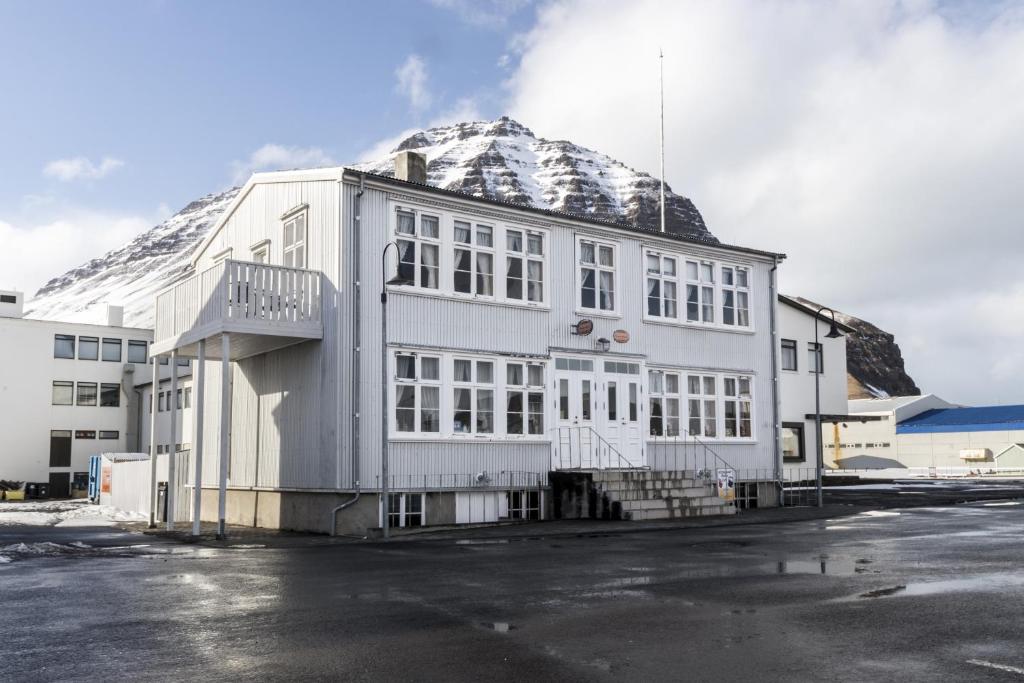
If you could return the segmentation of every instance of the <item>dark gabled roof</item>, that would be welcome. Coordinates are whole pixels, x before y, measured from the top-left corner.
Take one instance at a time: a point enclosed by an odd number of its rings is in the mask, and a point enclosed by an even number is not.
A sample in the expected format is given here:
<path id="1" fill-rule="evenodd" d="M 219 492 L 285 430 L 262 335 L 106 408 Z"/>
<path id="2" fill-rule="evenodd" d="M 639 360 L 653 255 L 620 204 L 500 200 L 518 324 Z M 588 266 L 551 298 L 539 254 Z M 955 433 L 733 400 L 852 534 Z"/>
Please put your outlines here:
<path id="1" fill-rule="evenodd" d="M 832 320 L 831 316 L 817 313 L 817 309 L 811 307 L 791 297 L 785 295 L 779 294 L 778 301 L 802 312 L 812 317 L 816 317 L 823 322 L 831 324 Z M 841 330 L 849 334 L 856 331 L 852 328 L 836 319 L 836 326 Z"/>
<path id="2" fill-rule="evenodd" d="M 1024 431 L 1024 405 L 1007 405 L 1001 406 L 967 407 L 929 410 L 900 422 L 896 429 L 897 434 L 966 432 L 985 431 Z"/>
<path id="3" fill-rule="evenodd" d="M 553 218 L 567 219 L 655 237 L 667 238 L 681 242 L 709 247 L 713 247 L 781 260 L 786 258 L 785 254 L 760 250 L 722 243 L 712 239 L 704 240 L 676 233 L 662 232 L 637 225 L 600 219 L 590 216 L 520 204 L 492 198 L 478 196 L 425 184 L 402 180 L 393 177 L 346 167 L 344 171 L 356 175 L 362 175 L 375 180 L 401 187 L 411 188 L 461 199 L 479 202 Z"/>

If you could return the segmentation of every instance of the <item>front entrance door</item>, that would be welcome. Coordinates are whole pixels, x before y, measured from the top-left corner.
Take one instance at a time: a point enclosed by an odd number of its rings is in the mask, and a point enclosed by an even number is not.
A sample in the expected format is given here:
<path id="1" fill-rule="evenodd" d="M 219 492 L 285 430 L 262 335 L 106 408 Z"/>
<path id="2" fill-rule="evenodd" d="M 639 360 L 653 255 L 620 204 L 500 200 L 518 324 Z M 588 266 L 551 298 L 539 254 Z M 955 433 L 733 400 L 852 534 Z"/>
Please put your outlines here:
<path id="1" fill-rule="evenodd" d="M 605 395 L 604 436 L 624 461 L 623 466 L 640 467 L 644 465 L 643 446 L 640 415 L 642 411 L 641 388 L 639 377 L 628 375 L 618 375 L 606 373 L 603 379 L 603 388 Z"/>
<path id="2" fill-rule="evenodd" d="M 52 498 L 66 498 L 70 497 L 70 480 L 71 474 L 67 472 L 49 472 L 49 496 Z"/>
<path id="3" fill-rule="evenodd" d="M 553 443 L 556 469 L 639 467 L 645 466 L 643 433 L 641 429 L 644 402 L 642 396 L 641 369 L 640 364 L 579 358 L 556 358 L 553 381 L 557 428 Z"/>

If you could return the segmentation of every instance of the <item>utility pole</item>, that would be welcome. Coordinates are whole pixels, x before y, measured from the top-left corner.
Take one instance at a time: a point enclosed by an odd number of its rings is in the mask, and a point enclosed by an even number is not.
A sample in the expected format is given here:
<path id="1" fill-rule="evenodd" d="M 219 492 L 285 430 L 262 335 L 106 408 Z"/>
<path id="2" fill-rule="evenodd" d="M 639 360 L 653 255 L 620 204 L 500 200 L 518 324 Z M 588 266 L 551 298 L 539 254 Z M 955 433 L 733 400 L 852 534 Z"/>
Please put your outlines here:
<path id="1" fill-rule="evenodd" d="M 664 139 L 664 87 L 663 64 L 663 52 L 659 47 L 660 92 L 660 176 L 661 180 L 660 189 L 660 229 L 662 233 L 666 232 L 665 180 L 665 162 Z"/>

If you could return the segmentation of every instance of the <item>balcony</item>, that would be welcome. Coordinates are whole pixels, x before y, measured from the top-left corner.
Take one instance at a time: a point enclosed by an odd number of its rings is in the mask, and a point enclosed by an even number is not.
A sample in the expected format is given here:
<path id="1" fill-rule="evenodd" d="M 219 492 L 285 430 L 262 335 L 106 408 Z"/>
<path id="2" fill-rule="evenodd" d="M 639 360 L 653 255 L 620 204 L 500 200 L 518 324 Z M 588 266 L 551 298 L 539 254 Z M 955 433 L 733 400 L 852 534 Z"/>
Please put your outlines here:
<path id="1" fill-rule="evenodd" d="M 156 297 L 155 338 L 151 350 L 152 355 L 167 354 L 176 349 L 181 356 L 192 357 L 198 356 L 198 343 L 202 340 L 217 342 L 224 333 L 230 334 L 229 360 L 238 360 L 305 341 L 324 338 L 321 311 L 321 272 L 231 260 L 226 260 L 163 291 Z M 206 343 L 207 358 L 221 358 L 221 343 Z"/>

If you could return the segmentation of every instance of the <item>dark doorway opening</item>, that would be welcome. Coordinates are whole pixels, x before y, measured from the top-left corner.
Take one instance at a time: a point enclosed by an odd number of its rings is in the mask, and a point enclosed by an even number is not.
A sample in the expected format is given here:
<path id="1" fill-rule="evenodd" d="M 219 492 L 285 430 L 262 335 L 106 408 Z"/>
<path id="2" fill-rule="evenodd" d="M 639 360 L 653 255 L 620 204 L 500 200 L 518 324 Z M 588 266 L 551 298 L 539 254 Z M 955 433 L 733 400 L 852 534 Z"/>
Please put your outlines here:
<path id="1" fill-rule="evenodd" d="M 70 480 L 71 474 L 66 472 L 62 473 L 51 472 L 49 475 L 49 494 L 51 498 L 66 498 L 70 497 Z"/>

